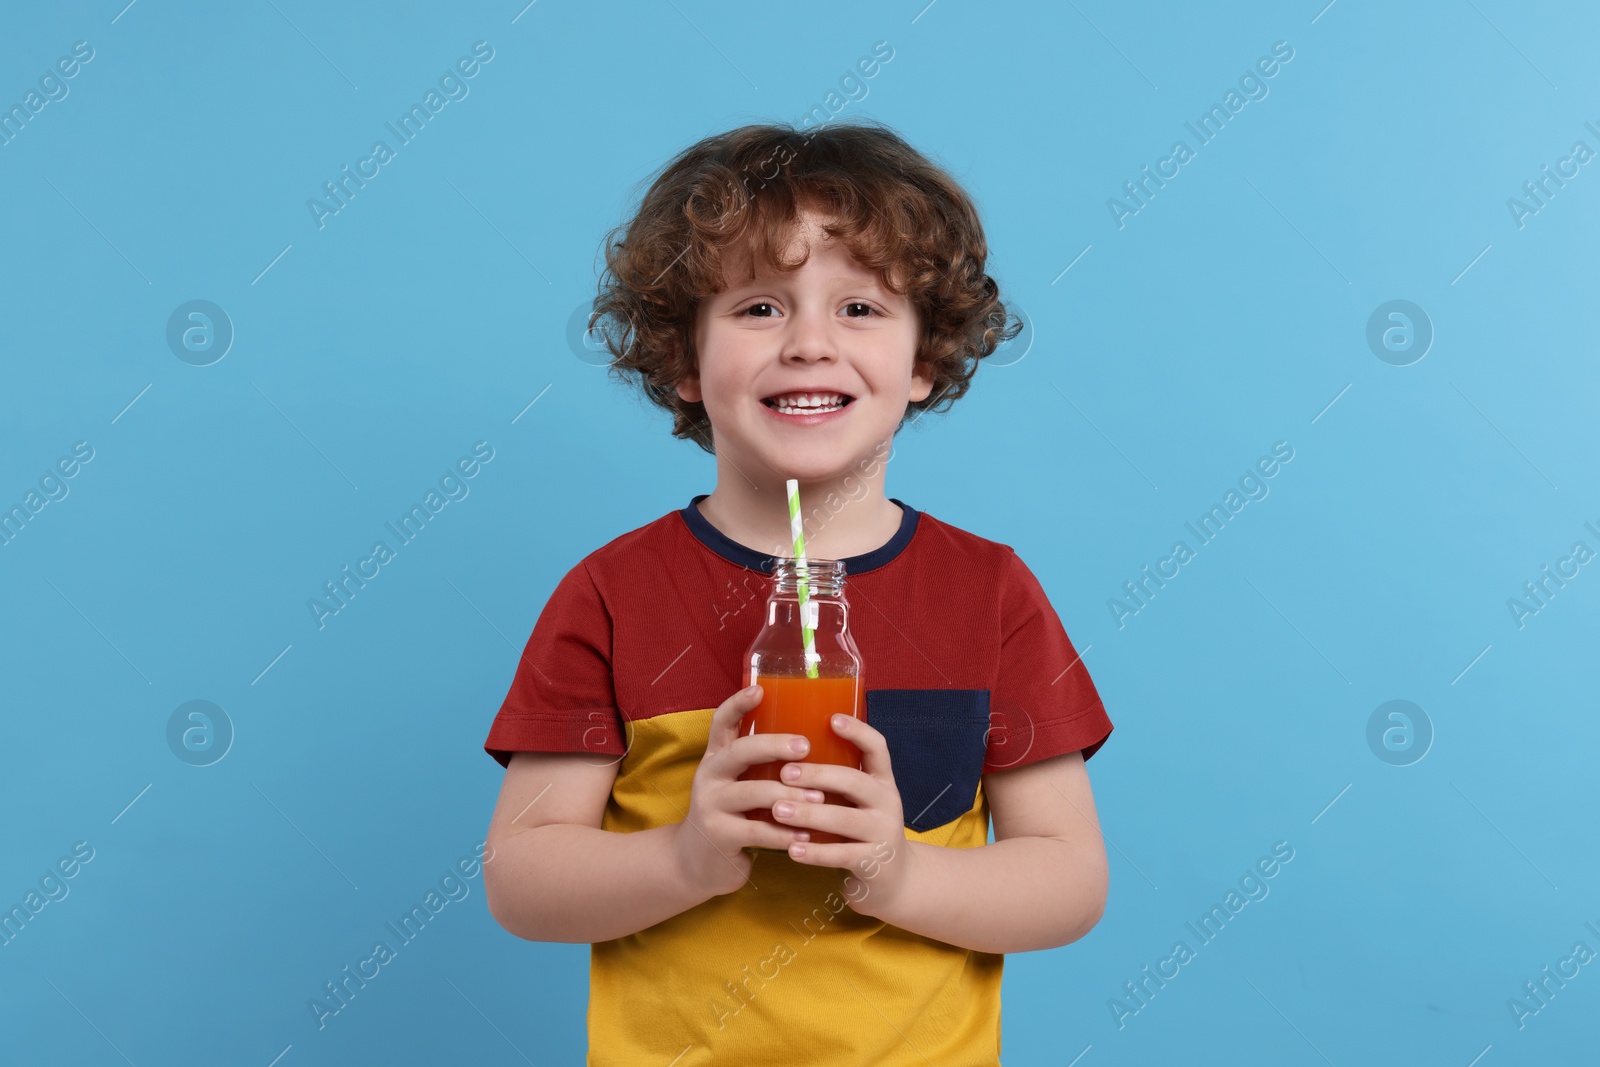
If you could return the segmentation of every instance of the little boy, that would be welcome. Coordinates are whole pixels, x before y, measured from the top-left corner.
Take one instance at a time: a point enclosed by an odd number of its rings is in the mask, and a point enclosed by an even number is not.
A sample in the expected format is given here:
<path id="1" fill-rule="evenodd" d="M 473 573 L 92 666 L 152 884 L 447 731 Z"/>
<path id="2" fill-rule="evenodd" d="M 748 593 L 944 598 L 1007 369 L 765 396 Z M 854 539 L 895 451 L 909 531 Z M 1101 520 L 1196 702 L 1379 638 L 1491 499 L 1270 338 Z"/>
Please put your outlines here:
<path id="1" fill-rule="evenodd" d="M 674 432 L 716 455 L 716 489 L 596 550 L 564 575 L 539 617 L 484 747 L 507 771 L 487 836 L 497 858 L 484 879 L 491 914 L 511 933 L 532 940 L 590 943 L 589 1065 L 998 1065 L 1003 953 L 1060 947 L 1086 934 L 1103 914 L 1107 863 L 1084 764 L 1113 729 L 1094 686 L 1035 577 L 1010 548 L 956 528 L 884 494 L 891 439 L 907 420 L 964 394 L 978 362 L 1015 331 L 984 267 L 988 248 L 972 201 L 950 177 L 879 123 L 854 123 L 812 130 L 750 125 L 694 144 L 665 167 L 608 255 L 593 320 L 607 324 L 614 369 L 674 415 Z M 785 480 L 800 481 L 808 556 L 844 560 L 851 629 L 862 658 L 867 719 L 834 716 L 832 728 L 861 749 L 862 769 L 804 762 L 805 740 L 791 734 L 737 736 L 741 717 L 760 701 L 759 687 L 740 690 L 743 656 L 760 628 L 773 557 L 792 555 Z M 739 780 L 752 764 L 788 760 L 781 781 Z M 840 835 L 842 843 L 810 843 L 812 830 Z M 745 817 L 768 808 L 776 823 Z"/>

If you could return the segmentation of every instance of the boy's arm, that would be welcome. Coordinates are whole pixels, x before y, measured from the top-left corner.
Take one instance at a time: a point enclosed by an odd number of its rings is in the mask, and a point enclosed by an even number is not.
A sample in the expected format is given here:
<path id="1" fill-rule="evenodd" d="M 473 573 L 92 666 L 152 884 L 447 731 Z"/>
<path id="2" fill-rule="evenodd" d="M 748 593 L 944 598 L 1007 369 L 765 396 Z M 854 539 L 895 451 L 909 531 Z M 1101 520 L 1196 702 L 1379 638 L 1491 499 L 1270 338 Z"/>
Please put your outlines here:
<path id="1" fill-rule="evenodd" d="M 1003 953 L 1053 948 L 1075 941 L 1093 928 L 1103 914 L 1108 884 L 1107 864 L 1088 775 L 1081 752 L 1075 751 L 982 776 L 993 818 L 995 842 L 977 848 L 953 848 L 908 841 L 907 873 L 888 896 L 869 891 L 854 909 L 910 931 L 976 951 Z"/>
<path id="2" fill-rule="evenodd" d="M 618 770 L 617 759 L 596 766 L 597 754 L 513 751 L 487 837 L 495 862 L 485 866 L 485 889 L 491 914 L 506 930 L 529 940 L 593 943 L 635 933 L 746 884 L 753 860 L 744 850 L 751 846 L 781 850 L 795 841 L 795 831 L 743 814 L 779 803 L 823 802 L 823 793 L 764 779 L 739 780 L 752 765 L 803 756 L 805 737 L 783 733 L 738 736 L 739 723 L 761 701 L 761 688 L 751 685 L 729 696 L 712 714 L 705 751 L 696 769 L 684 820 L 635 832 L 614 832 L 600 828 Z"/>
<path id="3" fill-rule="evenodd" d="M 672 841 L 679 823 L 631 833 L 610 832 L 599 828 L 619 765 L 591 753 L 522 752 L 513 753 L 486 838 L 494 861 L 484 866 L 484 884 L 490 914 L 509 932 L 528 940 L 588 943 L 629 935 L 698 905 L 715 893 L 695 889 L 684 875 Z"/>

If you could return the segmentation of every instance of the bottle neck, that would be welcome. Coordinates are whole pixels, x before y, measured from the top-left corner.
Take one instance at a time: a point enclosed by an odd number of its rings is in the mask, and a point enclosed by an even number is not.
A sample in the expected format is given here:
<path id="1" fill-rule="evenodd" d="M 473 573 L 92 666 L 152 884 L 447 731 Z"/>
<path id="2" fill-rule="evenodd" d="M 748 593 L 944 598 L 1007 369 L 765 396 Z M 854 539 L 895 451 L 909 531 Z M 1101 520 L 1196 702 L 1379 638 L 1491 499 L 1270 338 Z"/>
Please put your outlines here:
<path id="1" fill-rule="evenodd" d="M 772 574 L 773 581 L 772 596 L 797 597 L 802 586 L 806 588 L 808 598 L 821 601 L 842 599 L 844 595 L 845 567 L 843 560 L 807 559 L 803 566 L 794 557 L 775 557 Z"/>
<path id="2" fill-rule="evenodd" d="M 792 631 L 798 637 L 802 625 L 810 627 L 818 637 L 836 638 L 847 632 L 848 609 L 844 594 L 845 570 L 843 562 L 838 560 L 808 559 L 803 569 L 793 557 L 778 557 L 774 559 L 773 580 L 767 603 L 767 627 Z M 803 583 L 806 591 L 805 604 L 801 604 L 800 591 Z"/>

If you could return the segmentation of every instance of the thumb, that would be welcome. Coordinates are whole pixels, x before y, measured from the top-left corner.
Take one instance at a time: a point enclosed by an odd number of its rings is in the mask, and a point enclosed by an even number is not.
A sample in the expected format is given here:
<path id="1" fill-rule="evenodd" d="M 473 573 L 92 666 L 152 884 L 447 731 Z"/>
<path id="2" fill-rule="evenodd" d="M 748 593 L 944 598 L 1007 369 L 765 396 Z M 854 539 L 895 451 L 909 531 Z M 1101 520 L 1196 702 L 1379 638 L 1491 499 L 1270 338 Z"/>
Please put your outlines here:
<path id="1" fill-rule="evenodd" d="M 714 712 L 710 727 L 707 744 L 707 752 L 719 751 L 738 736 L 742 716 L 762 702 L 762 688 L 758 685 L 752 685 L 738 691 L 724 701 Z"/>

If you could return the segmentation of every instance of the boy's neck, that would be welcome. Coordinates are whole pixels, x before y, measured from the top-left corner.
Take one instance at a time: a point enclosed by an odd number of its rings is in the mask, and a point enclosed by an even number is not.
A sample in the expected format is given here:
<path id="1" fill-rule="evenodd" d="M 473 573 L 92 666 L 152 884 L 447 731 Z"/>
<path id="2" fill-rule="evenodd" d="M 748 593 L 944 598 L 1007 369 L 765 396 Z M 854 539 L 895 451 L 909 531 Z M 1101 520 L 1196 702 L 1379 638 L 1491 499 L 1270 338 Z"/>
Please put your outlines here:
<path id="1" fill-rule="evenodd" d="M 821 559 L 843 559 L 869 553 L 890 542 L 901 526 L 904 511 L 885 496 L 883 464 L 875 464 L 869 476 L 852 467 L 833 479 L 799 482 L 806 556 Z M 785 480 L 770 478 L 752 481 L 718 456 L 718 485 L 697 507 L 709 523 L 729 539 L 766 555 L 792 556 L 793 548 Z"/>

